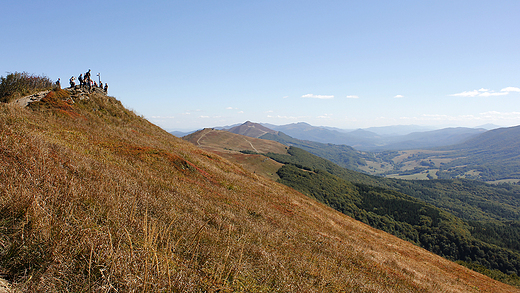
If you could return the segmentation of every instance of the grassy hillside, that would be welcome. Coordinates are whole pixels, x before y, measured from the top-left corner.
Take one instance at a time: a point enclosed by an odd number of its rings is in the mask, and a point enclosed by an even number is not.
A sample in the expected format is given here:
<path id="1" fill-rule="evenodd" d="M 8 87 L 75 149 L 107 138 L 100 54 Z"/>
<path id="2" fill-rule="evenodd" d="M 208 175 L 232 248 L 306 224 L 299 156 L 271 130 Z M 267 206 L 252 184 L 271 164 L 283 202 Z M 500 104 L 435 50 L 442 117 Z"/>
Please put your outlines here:
<path id="1" fill-rule="evenodd" d="M 292 165 L 285 165 L 278 172 L 280 177 L 279 181 L 330 206 L 371 226 L 382 230 L 414 243 L 431 251 L 452 260 L 478 264 L 490 270 L 498 270 L 492 274 L 499 279 L 520 286 L 520 280 L 517 276 L 520 271 L 520 254 L 518 250 L 518 228 L 503 230 L 505 238 L 510 242 L 508 247 L 501 237 L 494 232 L 488 233 L 486 238 L 475 237 L 487 229 L 497 229 L 492 224 L 482 225 L 478 231 L 472 226 L 447 212 L 401 193 L 392 190 L 360 184 L 355 184 L 341 179 L 325 171 L 315 170 L 311 172 L 298 168 Z M 490 239 L 496 240 L 490 244 Z"/>
<path id="2" fill-rule="evenodd" d="M 203 149 L 210 151 L 228 159 L 242 166 L 249 171 L 254 173 L 259 174 L 274 180 L 278 180 L 277 170 L 283 165 L 260 154 L 273 152 L 275 153 L 286 154 L 288 147 L 275 141 L 261 139 L 240 135 L 226 131 L 207 128 L 186 136 L 182 138 L 192 143 Z"/>
<path id="3" fill-rule="evenodd" d="M 292 147 L 280 153 L 272 152 L 265 154 L 266 146 L 272 145 L 271 141 L 255 139 L 254 144 L 258 149 L 263 149 L 265 155 L 279 162 L 279 166 L 272 166 L 271 171 L 276 170 L 278 177 L 268 176 L 300 191 L 340 211 L 372 226 L 417 244 L 449 259 L 463 261 L 474 269 L 484 268 L 490 276 L 515 284 L 520 284 L 516 276 L 520 268 L 520 247 L 517 243 L 520 238 L 520 227 L 515 221 L 520 217 L 520 208 L 517 200 L 520 196 L 520 189 L 509 185 L 496 186 L 469 180 L 402 181 L 370 176 L 339 167 L 331 162 L 298 148 Z M 228 150 L 227 158 L 244 165 L 248 169 L 257 171 L 269 164 L 270 160 L 263 159 L 261 154 L 251 151 L 251 145 L 241 145 L 247 149 L 241 151 L 236 142 L 250 140 L 250 138 L 222 131 L 204 130 L 185 138 L 197 142 L 199 146 L 221 153 L 223 148 Z M 235 148 L 234 152 L 227 147 Z M 463 219 L 458 219 L 454 214 Z"/>
<path id="4" fill-rule="evenodd" d="M 55 92 L 28 109 L 0 103 L 0 271 L 17 290 L 27 292 L 148 292 L 167 291 L 198 292 L 202 291 L 303 292 L 519 292 L 516 289 L 464 268 L 390 235 L 367 226 L 329 208 L 289 188 L 249 172 L 212 153 L 207 152 L 183 140 L 176 138 L 126 109 L 114 98 L 93 94 L 87 99 L 75 99 L 73 105 L 65 92 Z"/>
<path id="5" fill-rule="evenodd" d="M 261 125 L 253 122 L 248 121 L 243 124 L 227 129 L 227 131 L 237 134 L 243 135 L 245 136 L 257 138 L 268 133 L 276 134 L 277 132 Z"/>

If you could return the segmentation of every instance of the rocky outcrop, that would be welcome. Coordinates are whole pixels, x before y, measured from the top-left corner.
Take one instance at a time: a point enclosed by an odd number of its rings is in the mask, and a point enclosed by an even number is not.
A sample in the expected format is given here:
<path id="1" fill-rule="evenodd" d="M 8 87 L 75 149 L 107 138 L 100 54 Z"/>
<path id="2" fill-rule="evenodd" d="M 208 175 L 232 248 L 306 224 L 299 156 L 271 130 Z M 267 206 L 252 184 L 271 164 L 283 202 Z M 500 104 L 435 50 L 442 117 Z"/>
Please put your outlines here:
<path id="1" fill-rule="evenodd" d="M 64 88 L 70 95 L 72 101 L 88 99 L 90 94 L 94 93 L 106 95 L 105 91 L 101 88 L 95 87 L 90 90 L 86 87 L 82 87 L 78 85 L 74 87 Z M 17 99 L 11 102 L 13 104 L 22 107 L 26 107 L 31 103 L 39 101 L 45 97 L 51 90 L 46 90 L 27 96 Z"/>
<path id="2" fill-rule="evenodd" d="M 51 90 L 45 90 L 47 91 L 43 91 L 27 96 L 17 99 L 11 102 L 12 104 L 17 105 L 21 107 L 25 107 L 31 103 L 34 102 L 39 101 L 47 95 L 50 91 Z"/>

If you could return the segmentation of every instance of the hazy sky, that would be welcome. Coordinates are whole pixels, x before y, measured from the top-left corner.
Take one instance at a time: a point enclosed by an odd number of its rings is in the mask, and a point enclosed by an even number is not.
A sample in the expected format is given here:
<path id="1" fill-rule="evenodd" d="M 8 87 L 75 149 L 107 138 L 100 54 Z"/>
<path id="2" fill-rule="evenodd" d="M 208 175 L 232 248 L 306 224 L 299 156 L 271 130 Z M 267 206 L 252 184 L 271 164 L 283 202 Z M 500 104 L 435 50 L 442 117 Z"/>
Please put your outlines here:
<path id="1" fill-rule="evenodd" d="M 444 126 L 475 126 L 487 123 L 509 126 L 520 124 L 520 1 L 260 1 L 95 1 L 47 1 L 3 0 L 0 6 L 0 26 L 2 30 L 0 46 L 0 76 L 15 71 L 46 75 L 52 79 L 60 77 L 64 86 L 72 75 L 76 76 L 90 69 L 109 85 L 109 93 L 135 112 L 168 130 L 190 130 L 252 121 L 279 124 L 302 122 L 319 125 L 349 128 L 404 124 Z"/>

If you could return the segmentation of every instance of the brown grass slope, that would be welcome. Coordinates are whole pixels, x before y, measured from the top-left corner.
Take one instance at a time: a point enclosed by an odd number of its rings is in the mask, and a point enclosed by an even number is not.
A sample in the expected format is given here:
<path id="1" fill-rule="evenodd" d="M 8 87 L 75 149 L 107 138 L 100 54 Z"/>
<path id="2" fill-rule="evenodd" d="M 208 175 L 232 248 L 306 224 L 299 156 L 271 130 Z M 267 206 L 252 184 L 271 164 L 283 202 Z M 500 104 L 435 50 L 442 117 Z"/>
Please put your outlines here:
<path id="1" fill-rule="evenodd" d="M 518 290 L 471 271 L 390 235 L 373 229 L 310 199 L 291 189 L 249 172 L 217 155 L 207 152 L 171 135 L 126 109 L 114 98 L 93 94 L 90 99 L 70 101 L 64 93 L 57 93 L 28 109 L 0 103 L 0 273 L 10 281 L 16 290 L 28 292 L 232 292 L 472 292 L 518 292 Z"/>
<path id="2" fill-rule="evenodd" d="M 217 154 L 229 160 L 234 163 L 238 164 L 249 171 L 266 177 L 276 181 L 279 177 L 276 172 L 284 165 L 260 154 L 270 152 L 282 154 L 287 154 L 287 146 L 274 141 L 249 137 L 221 130 L 207 128 L 183 137 L 183 139 L 191 142 L 200 148 Z M 243 153 L 243 151 L 248 151 L 253 153 Z"/>
<path id="3" fill-rule="evenodd" d="M 214 148 L 218 150 L 226 149 L 232 151 L 248 151 L 262 153 L 275 152 L 273 153 L 287 154 L 287 146 L 284 145 L 275 141 L 268 140 L 250 137 L 233 133 L 228 131 L 207 128 L 193 133 L 182 138 L 196 145 L 204 148 L 210 150 Z M 224 149 L 223 146 L 227 146 Z"/>
<path id="4" fill-rule="evenodd" d="M 255 123 L 248 121 L 247 120 L 244 124 L 237 126 L 231 128 L 226 131 L 228 131 L 233 133 L 242 135 L 255 138 L 258 138 L 268 133 L 275 134 L 279 133 L 278 132 L 270 129 L 261 125 L 262 124 Z"/>

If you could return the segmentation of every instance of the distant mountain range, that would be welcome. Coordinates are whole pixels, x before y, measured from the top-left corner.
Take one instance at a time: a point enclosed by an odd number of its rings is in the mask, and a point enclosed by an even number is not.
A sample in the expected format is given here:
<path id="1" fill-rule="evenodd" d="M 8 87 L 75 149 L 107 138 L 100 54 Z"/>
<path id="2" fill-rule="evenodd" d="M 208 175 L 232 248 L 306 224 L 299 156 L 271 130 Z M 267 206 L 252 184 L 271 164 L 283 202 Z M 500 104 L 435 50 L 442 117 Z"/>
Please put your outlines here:
<path id="1" fill-rule="evenodd" d="M 234 133 L 238 133 L 252 137 L 258 137 L 266 132 L 273 133 L 279 131 L 297 139 L 323 143 L 330 143 L 340 145 L 347 145 L 362 151 L 406 150 L 419 148 L 423 149 L 458 144 L 487 130 L 499 128 L 498 125 L 488 124 L 473 128 L 461 127 L 454 127 L 439 129 L 429 126 L 407 125 L 400 125 L 377 127 L 373 127 L 362 129 L 342 129 L 333 127 L 315 126 L 302 122 L 284 125 L 276 125 L 265 123 L 254 123 L 247 121 L 246 123 L 214 128 L 221 130 L 230 130 Z M 181 138 L 196 131 L 173 131 L 169 133 Z M 253 132 L 249 134 L 244 132 L 248 130 Z"/>
<path id="2" fill-rule="evenodd" d="M 334 143 L 348 137 L 352 138 L 356 136 L 358 141 L 380 138 L 387 141 L 398 140 L 395 136 L 383 138 L 377 134 L 363 130 L 358 130 L 346 133 L 314 126 L 304 123 L 299 123 L 279 126 L 274 130 L 260 124 L 249 122 L 227 129 L 227 131 L 241 135 L 277 141 L 285 145 L 299 147 L 311 153 L 331 161 L 345 168 L 375 175 L 383 175 L 406 179 L 467 178 L 487 181 L 508 180 L 515 183 L 520 177 L 520 127 L 503 128 L 487 131 L 481 128 L 448 128 L 423 132 L 416 132 L 405 135 L 399 136 L 399 140 L 388 144 L 384 147 L 401 151 L 386 151 L 375 152 L 360 151 L 346 144 Z M 310 139 L 298 139 L 287 133 L 295 134 Z"/>
<path id="3" fill-rule="evenodd" d="M 377 127 L 353 130 L 342 130 L 324 127 L 318 127 L 302 122 L 280 126 L 264 124 L 262 125 L 274 130 L 282 132 L 294 138 L 324 143 L 341 144 L 348 145 L 358 150 L 367 151 L 401 150 L 423 148 L 429 148 L 457 144 L 486 131 L 484 128 L 470 128 L 462 127 L 433 130 L 430 128 L 412 125 L 408 126 L 399 126 Z"/>

